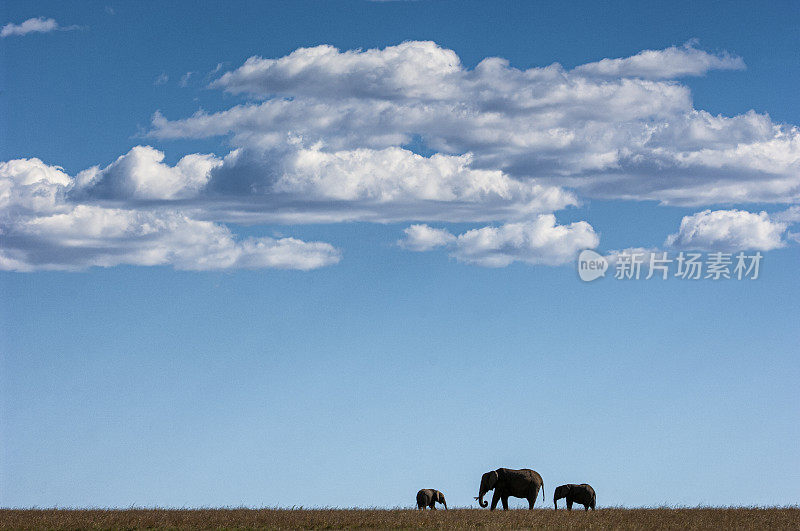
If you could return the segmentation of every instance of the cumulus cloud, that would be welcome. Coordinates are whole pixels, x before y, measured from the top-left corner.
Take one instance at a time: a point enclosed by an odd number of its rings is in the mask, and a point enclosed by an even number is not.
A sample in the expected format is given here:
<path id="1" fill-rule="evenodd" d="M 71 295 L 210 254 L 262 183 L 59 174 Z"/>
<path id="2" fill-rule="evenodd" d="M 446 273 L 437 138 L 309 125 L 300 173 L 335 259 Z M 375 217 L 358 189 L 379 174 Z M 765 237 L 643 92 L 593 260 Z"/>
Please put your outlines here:
<path id="1" fill-rule="evenodd" d="M 703 205 L 751 201 L 783 203 L 800 201 L 800 132 L 796 126 L 774 123 L 768 115 L 749 112 L 729 118 L 693 108 L 689 89 L 675 80 L 682 76 L 704 74 L 712 70 L 745 68 L 742 59 L 727 53 L 711 54 L 692 44 L 660 50 L 648 50 L 627 58 L 608 59 L 567 70 L 558 64 L 519 70 L 500 57 L 488 57 L 471 69 L 464 66 L 455 52 L 430 42 L 407 42 L 381 49 L 341 51 L 328 45 L 300 49 L 278 59 L 254 57 L 211 83 L 211 87 L 263 101 L 251 101 L 211 114 L 200 111 L 186 118 L 171 121 L 158 112 L 153 117 L 151 135 L 156 138 L 198 138 L 229 134 L 233 146 L 257 152 L 279 149 L 292 137 L 300 137 L 308 146 L 320 144 L 323 151 L 381 150 L 420 142 L 426 150 L 448 155 L 469 155 L 474 169 L 498 170 L 513 178 L 575 189 L 587 197 L 658 201 L 664 204 Z"/>
<path id="2" fill-rule="evenodd" d="M 399 242 L 402 247 L 417 251 L 425 251 L 440 247 L 450 248 L 450 255 L 462 262 L 487 267 L 505 267 L 516 261 L 534 265 L 560 265 L 573 261 L 580 250 L 596 247 L 600 241 L 592 226 L 582 220 L 568 225 L 558 225 L 553 214 L 544 214 L 531 221 L 504 224 L 500 226 L 489 226 L 471 230 L 456 236 L 443 229 L 437 229 L 424 225 L 413 225 L 405 230 L 405 238 Z"/>
<path id="3" fill-rule="evenodd" d="M 437 229 L 424 224 L 418 224 L 410 226 L 404 230 L 405 237 L 397 242 L 402 247 L 414 251 L 428 251 L 438 247 L 444 247 L 456 241 L 456 237 L 445 229 Z"/>
<path id="4" fill-rule="evenodd" d="M 221 159 L 211 155 L 194 154 L 185 156 L 174 167 L 163 163 L 164 153 L 147 146 L 138 146 L 105 168 L 91 168 L 78 174 L 72 197 L 99 200 L 158 200 L 181 203 L 203 210 L 205 216 L 218 220 L 245 222 L 306 222 L 374 221 L 379 222 L 414 220 L 475 221 L 524 218 L 536 213 L 553 211 L 577 204 L 575 195 L 560 188 L 511 178 L 500 171 L 473 169 L 471 155 L 452 156 L 437 154 L 425 158 L 401 147 L 324 152 L 318 145 L 307 148 L 295 140 L 280 150 L 265 152 L 238 149 Z"/>
<path id="5" fill-rule="evenodd" d="M 667 237 L 665 245 L 676 248 L 715 251 L 759 250 L 766 251 L 785 246 L 783 236 L 788 226 L 784 222 L 772 220 L 766 212 L 754 213 L 735 209 L 733 210 L 705 210 L 683 218 L 678 232 Z"/>
<path id="6" fill-rule="evenodd" d="M 51 18 L 39 17 L 27 19 L 20 24 L 8 23 L 0 29 L 0 38 L 15 36 L 23 36 L 32 33 L 46 33 L 58 30 L 65 31 L 79 29 L 79 26 L 60 26 L 57 21 Z"/>
<path id="7" fill-rule="evenodd" d="M 13 224 L 4 226 L 1 239 L 4 243 L 0 256 L 0 268 L 16 270 L 47 269 L 84 269 L 91 266 L 107 267 L 123 264 L 151 266 L 156 265 L 172 265 L 175 269 L 204 270 L 239 268 L 275 268 L 307 270 L 338 263 L 339 252 L 327 243 L 303 241 L 291 238 L 249 238 L 238 242 L 226 227 L 206 221 L 196 221 L 176 211 L 140 211 L 116 209 L 85 205 L 77 205 L 66 213 L 18 219 Z"/>
<path id="8" fill-rule="evenodd" d="M 76 178 L 76 190 L 72 193 L 76 196 L 83 194 L 97 198 L 131 200 L 149 199 L 156 200 L 163 200 L 193 197 L 206 185 L 210 178 L 212 170 L 222 165 L 222 161 L 213 155 L 201 154 L 192 154 L 184 156 L 174 167 L 163 163 L 164 153 L 149 146 L 136 146 L 126 154 L 119 157 L 116 161 L 104 168 L 93 167 L 78 174 Z"/>
<path id="9" fill-rule="evenodd" d="M 457 78 L 448 83 L 448 76 L 459 76 L 462 71 L 459 57 L 451 50 L 442 49 L 432 42 L 408 42 L 382 49 L 341 51 L 329 45 L 297 49 L 289 55 L 278 59 L 250 58 L 238 69 L 226 73 L 209 86 L 236 94 L 245 93 L 261 97 L 277 94 L 290 94 L 321 97 L 377 97 L 385 99 L 444 99 L 452 95 L 448 89 L 456 89 Z"/>
<path id="10" fill-rule="evenodd" d="M 68 199 L 77 182 L 60 168 L 47 165 L 37 159 L 19 159 L 0 163 L 0 269 L 19 271 L 46 269 L 78 270 L 93 266 L 109 267 L 122 264 L 141 265 L 170 265 L 177 269 L 200 270 L 239 268 L 275 268 L 307 270 L 334 264 L 340 260 L 340 252 L 329 244 L 321 242 L 306 242 L 292 238 L 275 239 L 266 237 L 238 240 L 227 227 L 208 221 L 194 219 L 180 210 L 164 208 L 145 210 L 76 203 Z"/>

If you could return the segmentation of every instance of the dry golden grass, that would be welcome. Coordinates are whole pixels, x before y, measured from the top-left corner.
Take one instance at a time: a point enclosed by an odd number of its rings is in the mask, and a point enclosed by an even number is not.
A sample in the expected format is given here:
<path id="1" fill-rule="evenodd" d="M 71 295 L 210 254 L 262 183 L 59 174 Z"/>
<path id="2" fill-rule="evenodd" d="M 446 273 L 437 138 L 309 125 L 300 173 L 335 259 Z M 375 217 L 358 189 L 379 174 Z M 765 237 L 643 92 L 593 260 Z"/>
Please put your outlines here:
<path id="1" fill-rule="evenodd" d="M 282 529 L 340 529 L 344 528 L 397 529 L 435 528 L 440 529 L 471 528 L 495 528 L 516 529 L 535 528 L 558 529 L 800 529 L 800 507 L 787 508 L 763 508 L 631 509 L 609 508 L 592 512 L 539 509 L 535 510 L 490 511 L 475 509 L 453 509 L 446 511 L 331 509 L 298 510 L 282 509 L 204 509 L 182 510 L 160 509 L 96 510 L 18 510 L 0 509 L 0 529 L 127 529 L 150 528 L 183 529 L 234 529 L 257 528 Z"/>

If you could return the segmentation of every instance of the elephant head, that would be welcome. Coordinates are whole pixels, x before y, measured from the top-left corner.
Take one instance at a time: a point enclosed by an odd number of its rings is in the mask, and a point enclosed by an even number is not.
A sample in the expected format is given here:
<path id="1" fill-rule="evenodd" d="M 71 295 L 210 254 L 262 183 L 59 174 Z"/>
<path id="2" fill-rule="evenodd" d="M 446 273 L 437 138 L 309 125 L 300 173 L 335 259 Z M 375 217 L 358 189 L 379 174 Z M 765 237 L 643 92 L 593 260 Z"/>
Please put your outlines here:
<path id="1" fill-rule="evenodd" d="M 499 478 L 498 471 L 491 471 L 484 474 L 483 475 L 481 480 L 479 492 L 479 496 L 474 498 L 479 502 L 480 507 L 486 508 L 488 505 L 488 501 L 484 501 L 483 497 L 489 490 L 493 490 Z"/>
<path id="2" fill-rule="evenodd" d="M 563 485 L 556 487 L 553 499 L 555 508 L 557 509 L 557 500 L 567 497 L 572 487 L 571 485 Z"/>
<path id="3" fill-rule="evenodd" d="M 445 510 L 447 510 L 447 506 L 446 503 L 445 498 L 442 492 L 438 491 L 437 490 L 436 498 L 435 502 L 436 501 L 440 503 L 444 506 Z"/>

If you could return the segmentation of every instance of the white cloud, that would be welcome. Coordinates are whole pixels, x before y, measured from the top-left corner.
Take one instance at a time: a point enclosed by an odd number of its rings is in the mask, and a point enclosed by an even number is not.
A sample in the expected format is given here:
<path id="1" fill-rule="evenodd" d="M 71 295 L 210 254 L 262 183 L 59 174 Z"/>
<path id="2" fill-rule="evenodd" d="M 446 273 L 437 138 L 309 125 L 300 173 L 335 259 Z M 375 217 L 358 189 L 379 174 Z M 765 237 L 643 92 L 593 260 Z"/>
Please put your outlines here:
<path id="1" fill-rule="evenodd" d="M 188 154 L 173 167 L 162 163 L 165 154 L 148 146 L 137 146 L 104 169 L 91 168 L 78 174 L 71 198 L 78 199 L 129 201 L 155 200 L 181 202 L 199 210 L 209 219 L 245 222 L 305 222 L 440 220 L 449 221 L 482 221 L 498 219 L 519 219 L 577 204 L 576 196 L 560 188 L 514 179 L 497 170 L 473 169 L 471 155 L 452 156 L 437 154 L 426 158 L 399 147 L 325 152 L 317 146 L 307 148 L 296 140 L 283 149 L 261 153 L 238 149 L 221 160 L 212 155 Z"/>
<path id="2" fill-rule="evenodd" d="M 428 251 L 438 247 L 442 247 L 456 241 L 456 237 L 445 229 L 437 229 L 424 224 L 416 224 L 404 229 L 405 238 L 398 241 L 400 246 L 409 250 L 421 252 L 422 251 Z"/>
<path id="3" fill-rule="evenodd" d="M 57 22 L 51 18 L 37 17 L 39 18 L 31 18 L 26 20 L 20 24 L 8 23 L 1 28 L 0 33 L 0 37 L 4 38 L 10 36 L 22 36 L 31 33 L 45 33 L 57 30 L 59 26 Z"/>
<path id="4" fill-rule="evenodd" d="M 397 201 L 482 202 L 492 199 L 521 201 L 542 199 L 542 188 L 511 179 L 498 170 L 478 170 L 470 168 L 471 155 L 451 156 L 437 154 L 427 158 L 399 148 L 388 148 L 381 150 L 360 149 L 351 151 L 325 152 L 316 149 L 299 149 L 288 158 L 285 171 L 276 182 L 277 191 L 301 194 L 305 197 L 344 200 L 369 200 L 385 203 Z M 568 195 L 559 196 L 557 190 L 554 204 L 543 205 L 544 209 L 561 208 L 573 201 Z"/>
<path id="5" fill-rule="evenodd" d="M 212 114 L 201 112 L 181 120 L 169 120 L 159 113 L 154 114 L 151 135 L 157 138 L 196 138 L 230 134 L 233 146 L 255 152 L 285 149 L 291 138 L 302 138 L 306 146 L 320 145 L 323 152 L 379 150 L 418 142 L 431 151 L 447 155 L 470 155 L 473 169 L 501 171 L 512 178 L 574 188 L 587 197 L 655 200 L 666 204 L 699 205 L 752 201 L 784 203 L 800 201 L 800 132 L 796 126 L 774 123 L 768 115 L 751 112 L 731 117 L 715 116 L 692 106 L 690 90 L 673 79 L 687 75 L 701 75 L 711 70 L 744 68 L 742 60 L 727 53 L 711 54 L 690 45 L 641 52 L 633 57 L 600 61 L 568 70 L 557 64 L 519 71 L 502 58 L 486 58 L 473 69 L 465 68 L 456 53 L 430 42 L 408 42 L 382 49 L 342 51 L 327 45 L 301 49 L 278 59 L 250 58 L 240 67 L 221 76 L 210 86 L 267 101 L 246 103 Z"/>
<path id="6" fill-rule="evenodd" d="M 12 36 L 23 36 L 30 33 L 46 33 L 58 30 L 63 31 L 67 31 L 79 29 L 79 26 L 60 26 L 53 18 L 38 17 L 28 19 L 19 24 L 8 23 L 0 29 L 0 38 Z"/>
<path id="7" fill-rule="evenodd" d="M 706 74 L 709 70 L 740 70 L 746 67 L 741 57 L 732 56 L 726 52 L 715 55 L 696 48 L 696 42 L 691 41 L 682 47 L 672 47 L 662 50 L 645 50 L 631 57 L 612 59 L 604 59 L 600 61 L 579 66 L 574 71 L 580 74 L 615 78 L 620 77 L 638 77 L 652 79 L 673 79 L 685 76 L 698 76 Z"/>
<path id="8" fill-rule="evenodd" d="M 366 219 L 376 221 L 389 221 L 415 219 L 461 221 L 518 218 L 537 213 L 561 209 L 578 203 L 574 195 L 559 188 L 511 178 L 499 170 L 484 170 L 472 168 L 472 155 L 453 156 L 438 154 L 425 158 L 402 148 L 391 147 L 380 150 L 363 149 L 329 152 L 313 149 L 300 149 L 287 156 L 281 175 L 274 184 L 274 192 L 286 194 L 309 202 L 318 201 L 324 206 L 339 202 L 353 212 L 341 211 L 342 219 Z"/>
<path id="9" fill-rule="evenodd" d="M 222 161 L 213 155 L 197 154 L 185 155 L 174 167 L 163 163 L 164 153 L 149 146 L 137 146 L 103 169 L 95 167 L 82 171 L 76 178 L 77 189 L 73 194 L 79 196 L 83 193 L 96 198 L 131 200 L 163 200 L 193 197 L 206 185 L 210 178 L 212 170 L 222 165 Z"/>
<path id="10" fill-rule="evenodd" d="M 785 246 L 783 235 L 787 228 L 787 223 L 772 220 L 766 212 L 755 213 L 739 210 L 706 210 L 683 218 L 678 232 L 667 237 L 665 245 L 674 248 L 716 251 L 759 250 L 766 251 Z"/>
<path id="11" fill-rule="evenodd" d="M 33 213 L 54 213 L 62 209 L 66 190 L 73 180 L 59 166 L 49 166 L 37 158 L 0 162 L 0 219 L 22 214 Z"/>
<path id="12" fill-rule="evenodd" d="M 451 50 L 442 49 L 433 42 L 407 42 L 396 46 L 390 46 L 383 49 L 357 50 L 341 52 L 333 46 L 327 45 L 297 49 L 289 55 L 278 59 L 250 58 L 237 70 L 226 73 L 211 84 L 211 88 L 220 88 L 235 94 L 245 93 L 261 97 L 277 94 L 290 94 L 328 98 L 335 97 L 370 97 L 411 99 L 416 98 L 445 99 L 456 86 L 448 83 L 448 76 L 460 76 L 462 70 L 459 57 Z"/>
<path id="13" fill-rule="evenodd" d="M 405 230 L 406 238 L 401 241 L 401 245 L 412 250 L 422 251 L 444 246 L 449 248 L 451 256 L 462 262 L 487 267 L 505 267 L 516 261 L 536 265 L 560 265 L 573 261 L 580 250 L 597 247 L 599 238 L 590 225 L 583 221 L 565 225 L 558 225 L 553 214 L 539 215 L 535 220 L 473 229 L 456 236 L 443 229 L 436 229 L 423 225 L 413 225 Z"/>
<path id="14" fill-rule="evenodd" d="M 1 238 L 5 241 L 0 262 L 14 263 L 14 270 L 47 269 L 84 269 L 91 266 L 107 267 L 123 264 L 150 266 L 157 265 L 170 265 L 177 269 L 195 270 L 275 268 L 308 270 L 337 263 L 340 258 L 339 252 L 329 244 L 320 242 L 305 242 L 291 238 L 276 239 L 265 237 L 237 241 L 226 227 L 211 222 L 194 220 L 177 211 L 137 211 L 78 205 L 66 213 L 20 219 L 10 226 L 4 226 Z"/>
<path id="15" fill-rule="evenodd" d="M 787 210 L 775 213 L 770 216 L 772 220 L 789 224 L 800 223 L 800 205 L 796 205 L 787 209 Z"/>
<path id="16" fill-rule="evenodd" d="M 208 221 L 193 219 L 186 213 L 176 209 L 163 208 L 144 210 L 75 203 L 68 200 L 69 193 L 77 184 L 60 168 L 46 165 L 37 159 L 20 159 L 0 163 L 0 269 L 20 271 L 43 269 L 78 270 L 93 266 L 109 267 L 122 264 L 141 265 L 170 265 L 177 269 L 201 270 L 239 268 L 275 268 L 307 270 L 334 264 L 340 260 L 340 252 L 329 244 L 321 242 L 306 242 L 292 238 L 275 239 L 266 237 L 237 240 L 227 227 Z"/>

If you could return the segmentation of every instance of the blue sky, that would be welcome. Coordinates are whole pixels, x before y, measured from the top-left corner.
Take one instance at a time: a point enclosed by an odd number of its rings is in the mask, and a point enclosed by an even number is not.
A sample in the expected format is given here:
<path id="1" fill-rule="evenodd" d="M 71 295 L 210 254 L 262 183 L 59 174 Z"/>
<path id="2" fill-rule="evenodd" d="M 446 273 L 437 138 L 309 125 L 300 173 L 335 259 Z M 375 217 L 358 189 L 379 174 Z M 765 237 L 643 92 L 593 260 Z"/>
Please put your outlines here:
<path id="1" fill-rule="evenodd" d="M 785 505 L 800 497 L 798 440 L 798 222 L 800 218 L 800 106 L 797 99 L 800 9 L 791 2 L 752 7 L 745 3 L 579 3 L 355 2 L 236 2 L 198 7 L 177 3 L 6 2 L 2 7 L 0 132 L 0 506 L 411 506 L 418 488 L 438 488 L 453 506 L 473 505 L 481 473 L 500 467 L 532 467 L 543 475 L 548 497 L 559 483 L 592 483 L 600 505 Z M 585 247 L 614 256 L 621 250 L 763 252 L 758 280 L 578 280 L 574 256 Z"/>

